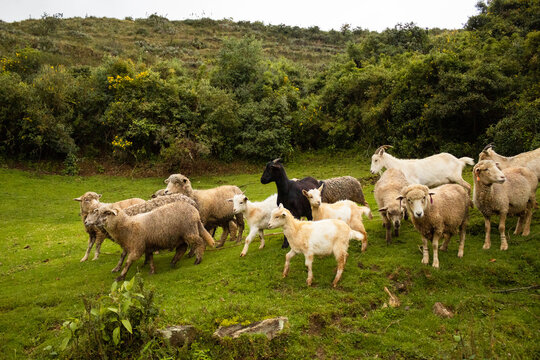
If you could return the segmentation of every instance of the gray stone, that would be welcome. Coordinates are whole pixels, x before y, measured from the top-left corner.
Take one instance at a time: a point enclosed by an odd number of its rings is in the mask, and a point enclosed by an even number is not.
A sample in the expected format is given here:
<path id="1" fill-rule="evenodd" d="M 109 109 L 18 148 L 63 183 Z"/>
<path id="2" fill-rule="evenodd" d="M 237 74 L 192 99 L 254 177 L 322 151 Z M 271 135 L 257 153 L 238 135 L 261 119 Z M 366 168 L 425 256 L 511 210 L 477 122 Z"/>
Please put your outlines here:
<path id="1" fill-rule="evenodd" d="M 433 307 L 433 313 L 438 316 L 441 317 L 447 318 L 451 318 L 454 316 L 453 312 L 449 309 L 443 304 L 439 302 L 436 302 Z"/>
<path id="2" fill-rule="evenodd" d="M 197 331 L 195 327 L 191 325 L 183 325 L 181 326 L 171 326 L 164 329 L 158 330 L 158 331 L 165 340 L 169 342 L 170 345 L 175 346 L 181 346 L 192 343 L 197 337 Z"/>
<path id="3" fill-rule="evenodd" d="M 264 334 L 270 340 L 276 336 L 284 327 L 288 322 L 288 317 L 278 317 L 276 318 L 268 319 L 256 322 L 248 325 L 244 325 L 238 324 L 225 327 L 221 327 L 215 331 L 213 335 L 218 338 L 222 338 L 226 337 L 237 338 L 243 334 Z"/>

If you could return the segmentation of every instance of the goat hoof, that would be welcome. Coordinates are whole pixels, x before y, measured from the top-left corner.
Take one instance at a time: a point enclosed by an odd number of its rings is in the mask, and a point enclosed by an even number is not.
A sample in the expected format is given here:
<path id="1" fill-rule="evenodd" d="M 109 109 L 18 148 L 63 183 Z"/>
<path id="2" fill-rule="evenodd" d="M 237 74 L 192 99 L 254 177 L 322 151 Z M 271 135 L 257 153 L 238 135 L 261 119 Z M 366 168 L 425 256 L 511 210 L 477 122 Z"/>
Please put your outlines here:
<path id="1" fill-rule="evenodd" d="M 194 263 L 196 265 L 200 264 L 202 261 L 202 259 L 198 258 L 197 258 Z"/>
<path id="2" fill-rule="evenodd" d="M 120 270 L 120 268 L 113 268 L 111 271 L 113 273 L 121 271 Z"/>
<path id="3" fill-rule="evenodd" d="M 120 282 L 124 280 L 124 277 L 122 276 L 120 276 L 115 279 L 116 282 Z"/>
<path id="4" fill-rule="evenodd" d="M 486 250 L 490 249 L 490 245 L 486 244 L 484 244 L 483 247 L 484 250 Z"/>
<path id="5" fill-rule="evenodd" d="M 80 261 L 81 262 L 85 262 L 87 259 L 87 257 L 83 257 Z"/>
<path id="6" fill-rule="evenodd" d="M 240 256 L 241 257 L 245 257 L 246 254 L 245 253 L 241 253 Z"/>

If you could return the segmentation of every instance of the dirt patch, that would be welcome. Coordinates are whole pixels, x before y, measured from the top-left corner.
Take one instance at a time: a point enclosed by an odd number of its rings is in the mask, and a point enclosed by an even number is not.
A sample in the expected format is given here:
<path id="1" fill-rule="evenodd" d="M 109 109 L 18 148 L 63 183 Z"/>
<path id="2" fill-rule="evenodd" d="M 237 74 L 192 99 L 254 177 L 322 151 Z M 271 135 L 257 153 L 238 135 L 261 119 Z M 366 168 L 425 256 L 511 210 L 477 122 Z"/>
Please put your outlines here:
<path id="1" fill-rule="evenodd" d="M 397 292 L 406 294 L 413 283 L 412 279 L 413 277 L 410 270 L 402 268 L 397 268 L 391 273 L 386 276 L 392 283 L 393 287 Z"/>
<path id="2" fill-rule="evenodd" d="M 317 313 L 314 313 L 309 316 L 309 323 L 308 334 L 313 335 L 320 335 L 323 330 L 327 327 L 328 323 L 328 322 L 325 316 L 321 314 Z"/>

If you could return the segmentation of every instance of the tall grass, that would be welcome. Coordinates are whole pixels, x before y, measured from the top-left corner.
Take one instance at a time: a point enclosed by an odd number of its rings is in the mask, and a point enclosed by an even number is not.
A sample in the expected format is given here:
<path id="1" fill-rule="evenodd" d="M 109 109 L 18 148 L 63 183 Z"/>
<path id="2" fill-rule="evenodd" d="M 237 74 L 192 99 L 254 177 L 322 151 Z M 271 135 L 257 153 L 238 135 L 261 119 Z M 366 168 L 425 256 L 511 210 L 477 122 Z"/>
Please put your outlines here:
<path id="1" fill-rule="evenodd" d="M 493 291 L 538 285 L 540 270 L 538 246 L 540 235 L 540 211 L 534 214 L 530 237 L 509 235 L 509 251 L 498 251 L 498 233 L 495 228 L 492 235 L 492 250 L 482 251 L 484 233 L 482 217 L 477 210 L 472 210 L 463 259 L 457 258 L 457 243 L 452 240 L 448 252 L 440 253 L 440 271 L 421 264 L 420 237 L 407 221 L 400 236 L 391 246 L 386 246 L 384 232 L 372 193 L 373 184 L 366 184 L 364 190 L 375 216 L 365 222 L 370 244 L 363 255 L 357 242 L 351 242 L 345 273 L 337 289 L 331 287 L 336 263 L 332 257 L 314 260 L 314 286 L 307 288 L 305 267 L 301 256 L 292 260 L 289 278 L 280 278 L 286 250 L 281 249 L 281 235 L 270 236 L 265 249 L 252 248 L 245 258 L 240 258 L 241 247 L 228 242 L 224 249 L 206 251 L 202 264 L 195 266 L 192 259 L 183 258 L 174 270 L 168 266 L 172 253 L 163 252 L 155 256 L 157 273 L 149 276 L 141 258 L 127 275 L 131 277 L 138 267 L 147 285 L 155 290 L 157 304 L 162 310 L 158 320 L 160 325 L 194 324 L 201 334 L 194 350 L 216 358 L 268 357 L 293 358 L 389 358 L 400 359 L 423 358 L 537 358 L 540 353 L 540 301 L 537 289 L 508 292 Z M 0 168 L 0 230 L 0 358 L 43 358 L 45 346 L 58 347 L 62 336 L 60 329 L 63 320 L 82 313 L 82 298 L 95 298 L 108 293 L 115 276 L 110 273 L 120 254 L 119 247 L 107 239 L 99 260 L 79 263 L 88 242 L 78 214 L 78 204 L 72 199 L 91 189 L 103 194 L 103 201 L 113 201 L 135 196 L 145 198 L 163 186 L 163 178 L 134 179 L 102 176 L 80 177 L 43 175 Z M 342 175 L 369 178 L 369 161 L 363 157 L 346 153 L 303 155 L 285 165 L 290 177 L 314 176 L 320 178 Z M 284 335 L 271 344 L 261 340 L 217 343 L 210 335 L 220 324 L 231 320 L 254 321 L 273 316 L 288 316 L 291 324 Z M 260 172 L 209 177 L 192 177 L 194 188 L 206 188 L 223 184 L 241 185 L 252 199 L 261 200 L 275 191 L 275 186 L 259 184 Z M 439 301 L 449 306 L 456 315 L 450 319 L 441 319 L 432 313 L 433 304 Z M 385 306 L 388 297 L 383 290 L 386 285 L 403 303 L 398 309 Z M 507 229 L 514 229 L 516 218 L 507 220 Z M 470 169 L 463 176 L 471 183 Z"/>

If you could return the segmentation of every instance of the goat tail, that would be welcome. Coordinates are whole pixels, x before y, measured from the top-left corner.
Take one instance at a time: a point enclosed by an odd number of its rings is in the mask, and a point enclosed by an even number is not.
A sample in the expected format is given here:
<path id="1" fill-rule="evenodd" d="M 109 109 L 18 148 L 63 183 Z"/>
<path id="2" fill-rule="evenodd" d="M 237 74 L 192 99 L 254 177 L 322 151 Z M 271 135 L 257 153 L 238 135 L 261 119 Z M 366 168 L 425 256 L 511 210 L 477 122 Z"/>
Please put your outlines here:
<path id="1" fill-rule="evenodd" d="M 201 221 L 199 219 L 198 224 L 198 228 L 199 234 L 206 242 L 209 246 L 214 247 L 215 247 L 215 244 L 214 239 L 210 234 L 204 227 Z"/>
<path id="2" fill-rule="evenodd" d="M 457 159 L 465 165 L 469 165 L 473 166 L 475 163 L 474 164 L 474 159 L 469 157 L 464 157 Z"/>
<path id="3" fill-rule="evenodd" d="M 361 241 L 362 245 L 361 246 L 361 251 L 363 252 L 366 250 L 367 246 L 367 233 L 364 231 L 359 231 L 351 230 L 350 229 L 349 238 Z"/>

